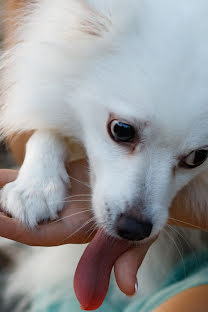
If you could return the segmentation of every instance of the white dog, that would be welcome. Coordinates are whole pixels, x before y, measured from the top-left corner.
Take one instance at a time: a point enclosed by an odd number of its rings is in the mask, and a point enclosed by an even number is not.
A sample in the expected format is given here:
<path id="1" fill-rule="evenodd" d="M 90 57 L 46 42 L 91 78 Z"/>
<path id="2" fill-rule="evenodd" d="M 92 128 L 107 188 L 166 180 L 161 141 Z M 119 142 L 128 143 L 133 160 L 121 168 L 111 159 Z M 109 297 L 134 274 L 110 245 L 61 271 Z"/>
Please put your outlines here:
<path id="1" fill-rule="evenodd" d="M 93 208 L 98 223 L 111 235 L 127 236 L 130 240 L 137 240 L 157 234 L 167 221 L 169 206 L 176 193 L 192 180 L 197 178 L 199 187 L 206 183 L 208 164 L 208 95 L 207 86 L 208 76 L 207 61 L 208 43 L 206 39 L 208 28 L 207 14 L 208 6 L 206 1 L 185 0 L 176 2 L 172 0 L 121 1 L 63 0 L 58 1 L 44 0 L 26 4 L 18 16 L 16 30 L 12 35 L 13 44 L 5 53 L 3 62 L 4 72 L 3 101 L 4 105 L 1 116 L 1 126 L 5 135 L 20 131 L 37 130 L 28 142 L 25 160 L 16 181 L 5 186 L 1 194 L 1 203 L 5 210 L 31 227 L 35 226 L 42 219 L 55 218 L 62 205 L 69 179 L 65 167 L 65 162 L 68 158 L 67 150 L 62 136 L 74 137 L 82 142 L 86 148 L 91 170 L 93 197 Z M 129 224 L 140 224 L 142 233 L 128 234 Z"/>
<path id="2" fill-rule="evenodd" d="M 65 168 L 69 156 L 63 137 L 73 137 L 84 145 L 89 159 L 93 197 L 93 209 L 98 225 L 103 227 L 107 233 L 133 241 L 148 239 L 159 233 L 167 221 L 170 204 L 178 191 L 185 187 L 187 199 L 196 202 L 198 211 L 205 208 L 208 179 L 207 175 L 208 165 L 208 53 L 208 2 L 204 0 L 133 0 L 129 1 L 121 0 L 36 0 L 25 4 L 19 12 L 16 22 L 16 28 L 11 34 L 9 47 L 2 58 L 2 71 L 4 76 L 2 89 L 3 106 L 0 119 L 3 136 L 30 130 L 35 131 L 27 144 L 26 155 L 17 180 L 5 186 L 1 192 L 1 204 L 5 211 L 33 228 L 42 219 L 55 218 L 60 210 L 70 181 Z"/>

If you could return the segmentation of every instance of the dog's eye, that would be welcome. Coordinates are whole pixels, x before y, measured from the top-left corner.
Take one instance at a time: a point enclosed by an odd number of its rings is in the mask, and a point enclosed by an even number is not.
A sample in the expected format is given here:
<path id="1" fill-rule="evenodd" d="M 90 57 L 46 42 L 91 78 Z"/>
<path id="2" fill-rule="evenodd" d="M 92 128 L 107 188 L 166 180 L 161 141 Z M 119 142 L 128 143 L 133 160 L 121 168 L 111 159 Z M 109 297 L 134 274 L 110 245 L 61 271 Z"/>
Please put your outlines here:
<path id="1" fill-rule="evenodd" d="M 205 162 L 208 157 L 208 150 L 202 149 L 201 150 L 197 150 L 192 152 L 186 157 L 181 161 L 180 166 L 184 168 L 195 168 L 199 166 Z"/>
<path id="2" fill-rule="evenodd" d="M 134 139 L 135 135 L 135 131 L 134 127 L 128 124 L 122 122 L 118 120 L 113 120 L 109 125 L 109 131 L 112 138 L 117 142 L 130 142 Z"/>

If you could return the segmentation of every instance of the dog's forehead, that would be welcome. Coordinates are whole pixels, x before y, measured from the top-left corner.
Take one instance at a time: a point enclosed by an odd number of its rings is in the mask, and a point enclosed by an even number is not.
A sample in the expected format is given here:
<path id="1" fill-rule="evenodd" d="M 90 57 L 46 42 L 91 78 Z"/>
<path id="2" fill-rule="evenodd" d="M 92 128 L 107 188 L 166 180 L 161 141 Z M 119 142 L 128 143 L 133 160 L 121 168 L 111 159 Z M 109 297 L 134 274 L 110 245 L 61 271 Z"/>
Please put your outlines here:
<path id="1" fill-rule="evenodd" d="M 97 89 L 101 88 L 101 92 L 106 100 L 106 104 L 114 104 L 119 100 L 131 106 L 135 114 L 136 109 L 141 112 L 141 110 L 152 112 L 155 111 L 172 112 L 174 118 L 188 112 L 190 112 L 188 118 L 192 119 L 192 111 L 203 106 L 206 111 L 206 103 L 208 103 L 208 40 L 204 40 L 208 30 L 208 22 L 207 18 L 201 22 L 192 16 L 184 23 L 183 17 L 187 16 L 182 14 L 180 18 L 177 15 L 177 24 L 173 17 L 169 19 L 169 23 L 165 28 L 163 22 L 158 22 L 159 17 L 158 15 L 155 22 L 144 22 L 143 27 L 139 28 L 134 32 L 124 34 L 115 40 L 117 46 L 114 52 L 110 52 L 101 56 L 93 66 L 90 77 L 95 77 Z M 208 5 L 205 6 L 208 13 Z M 89 73 L 87 77 L 89 80 Z"/>
<path id="2" fill-rule="evenodd" d="M 156 1 L 150 0 L 139 0 L 143 4 L 140 8 L 141 12 L 138 11 L 137 1 L 133 1 L 131 5 L 136 7 L 129 14 L 138 14 L 138 19 L 133 19 L 135 28 L 130 27 L 128 22 L 121 32 L 117 31 L 113 42 L 114 50 L 106 49 L 108 55 L 104 53 L 93 62 L 91 74 L 87 73 L 88 91 L 96 84 L 96 101 L 98 110 L 101 110 L 101 101 L 107 110 L 130 121 L 134 119 L 143 122 L 147 122 L 152 126 L 152 130 L 161 134 L 161 139 L 173 140 L 174 136 L 179 144 L 189 136 L 206 136 L 208 119 L 208 42 L 207 38 L 208 26 L 208 3 L 204 0 L 183 0 L 179 2 L 172 0 L 160 0 Z M 113 2 L 109 0 L 105 4 L 105 8 L 111 7 L 112 28 L 115 24 L 114 19 Z"/>

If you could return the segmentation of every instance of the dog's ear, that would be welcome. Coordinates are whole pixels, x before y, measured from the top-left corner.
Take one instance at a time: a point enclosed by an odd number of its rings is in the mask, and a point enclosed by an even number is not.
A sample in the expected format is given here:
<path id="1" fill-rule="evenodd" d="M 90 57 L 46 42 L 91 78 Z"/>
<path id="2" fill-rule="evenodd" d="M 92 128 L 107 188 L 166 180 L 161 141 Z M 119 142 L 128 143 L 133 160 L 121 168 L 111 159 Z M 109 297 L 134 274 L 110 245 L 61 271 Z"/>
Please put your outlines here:
<path id="1" fill-rule="evenodd" d="M 178 193 L 173 201 L 171 211 L 175 211 L 172 213 L 173 217 L 171 221 L 177 225 L 177 223 L 180 219 L 183 222 L 179 224 L 181 225 L 188 226 L 194 223 L 195 227 L 207 228 L 208 224 L 208 173 L 206 170 L 205 173 L 199 175 L 195 178 L 186 186 Z"/>

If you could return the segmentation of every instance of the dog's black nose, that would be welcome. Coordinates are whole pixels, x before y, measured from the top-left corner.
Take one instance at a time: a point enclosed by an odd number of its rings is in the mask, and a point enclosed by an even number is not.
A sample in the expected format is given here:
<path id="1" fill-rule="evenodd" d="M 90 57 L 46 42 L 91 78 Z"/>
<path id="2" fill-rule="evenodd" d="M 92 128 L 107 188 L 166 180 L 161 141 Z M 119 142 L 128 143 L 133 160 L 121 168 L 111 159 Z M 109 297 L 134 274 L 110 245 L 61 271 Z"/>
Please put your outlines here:
<path id="1" fill-rule="evenodd" d="M 133 241 L 139 241 L 146 238 L 150 236 L 152 229 L 152 224 L 147 222 L 143 222 L 136 219 L 136 218 L 129 216 L 123 215 L 121 216 L 120 216 L 117 222 L 117 234 L 121 237 L 128 240 Z"/>

